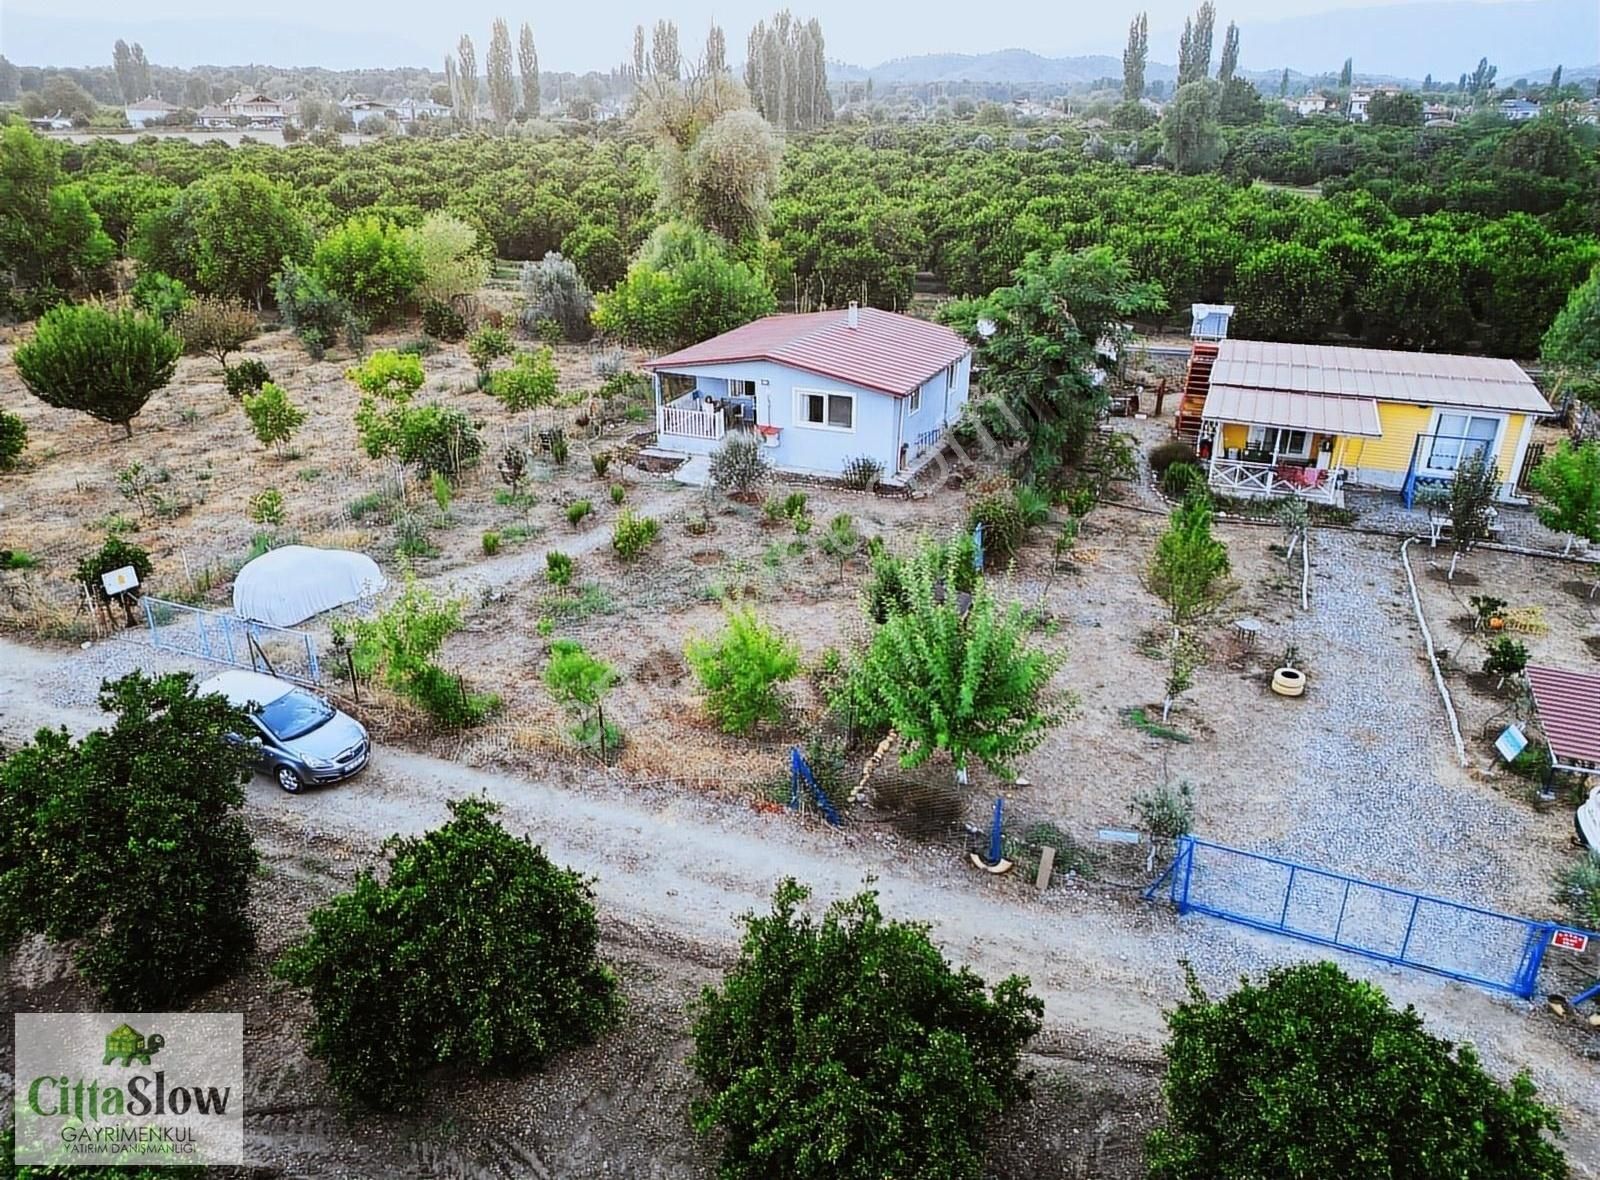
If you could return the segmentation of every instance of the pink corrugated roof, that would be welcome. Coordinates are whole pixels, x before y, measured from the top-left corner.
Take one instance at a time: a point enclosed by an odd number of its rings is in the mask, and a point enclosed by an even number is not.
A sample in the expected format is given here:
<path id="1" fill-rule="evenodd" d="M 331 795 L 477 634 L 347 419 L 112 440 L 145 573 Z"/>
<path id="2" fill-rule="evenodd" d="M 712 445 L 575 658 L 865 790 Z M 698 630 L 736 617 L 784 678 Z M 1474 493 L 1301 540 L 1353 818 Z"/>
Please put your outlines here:
<path id="1" fill-rule="evenodd" d="M 1382 437 L 1376 401 L 1369 399 L 1223 386 L 1212 381 L 1202 411 L 1203 419 L 1294 429 L 1349 436 Z"/>
<path id="2" fill-rule="evenodd" d="M 1530 377 L 1513 361 L 1498 358 L 1227 339 L 1220 342 L 1211 377 L 1213 385 L 1366 398 L 1434 406 L 1477 408 L 1544 414 L 1552 409 Z"/>
<path id="3" fill-rule="evenodd" d="M 771 361 L 896 396 L 907 396 L 940 371 L 962 358 L 970 350 L 965 341 L 948 327 L 877 309 L 861 308 L 857 327 L 849 327 L 846 310 L 766 317 L 684 349 L 650 360 L 645 367 L 655 370 L 755 360 Z"/>
<path id="4" fill-rule="evenodd" d="M 1526 672 L 1540 723 L 1552 752 L 1560 761 L 1600 763 L 1600 676 L 1541 666 L 1528 666 Z"/>

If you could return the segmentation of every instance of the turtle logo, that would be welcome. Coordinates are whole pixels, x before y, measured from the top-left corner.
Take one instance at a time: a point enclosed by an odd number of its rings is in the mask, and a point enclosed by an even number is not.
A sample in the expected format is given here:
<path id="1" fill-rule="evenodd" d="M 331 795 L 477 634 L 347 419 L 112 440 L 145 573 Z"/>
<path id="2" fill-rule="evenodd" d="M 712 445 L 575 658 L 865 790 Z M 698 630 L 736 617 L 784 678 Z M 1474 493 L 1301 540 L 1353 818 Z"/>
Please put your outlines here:
<path id="1" fill-rule="evenodd" d="M 164 1037 L 157 1033 L 147 1037 L 139 1033 L 125 1022 L 106 1035 L 105 1052 L 102 1064 L 107 1066 L 120 1057 L 122 1066 L 129 1067 L 136 1060 L 147 1067 L 151 1064 L 151 1056 L 165 1046 Z"/>

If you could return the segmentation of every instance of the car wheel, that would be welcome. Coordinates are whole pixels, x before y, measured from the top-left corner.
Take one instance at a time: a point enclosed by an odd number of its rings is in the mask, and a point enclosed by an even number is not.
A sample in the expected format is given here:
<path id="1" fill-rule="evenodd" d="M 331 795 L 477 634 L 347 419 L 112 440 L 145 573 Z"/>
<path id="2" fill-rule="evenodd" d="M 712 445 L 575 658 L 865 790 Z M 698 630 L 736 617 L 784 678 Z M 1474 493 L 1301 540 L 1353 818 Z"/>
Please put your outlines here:
<path id="1" fill-rule="evenodd" d="M 279 785 L 284 791 L 293 794 L 299 794 L 304 785 L 298 774 L 290 767 L 285 765 L 278 768 L 276 772 L 276 778 Z"/>

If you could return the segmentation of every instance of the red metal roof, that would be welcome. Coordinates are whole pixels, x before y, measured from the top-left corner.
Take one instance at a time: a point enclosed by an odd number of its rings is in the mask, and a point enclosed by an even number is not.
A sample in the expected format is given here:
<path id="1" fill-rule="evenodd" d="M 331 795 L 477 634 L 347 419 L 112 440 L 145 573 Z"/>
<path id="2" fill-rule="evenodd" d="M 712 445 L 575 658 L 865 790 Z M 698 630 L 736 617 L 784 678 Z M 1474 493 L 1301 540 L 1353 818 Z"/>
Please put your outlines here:
<path id="1" fill-rule="evenodd" d="M 1540 723 L 1552 752 L 1560 761 L 1600 763 L 1600 676 L 1540 666 L 1529 666 L 1526 671 Z"/>
<path id="2" fill-rule="evenodd" d="M 769 316 L 681 350 L 651 360 L 645 367 L 659 369 L 759 360 L 785 365 L 896 396 L 907 396 L 933 376 L 966 355 L 970 348 L 958 334 L 942 325 L 878 309 L 861 308 L 857 327 L 849 326 L 847 310 Z"/>

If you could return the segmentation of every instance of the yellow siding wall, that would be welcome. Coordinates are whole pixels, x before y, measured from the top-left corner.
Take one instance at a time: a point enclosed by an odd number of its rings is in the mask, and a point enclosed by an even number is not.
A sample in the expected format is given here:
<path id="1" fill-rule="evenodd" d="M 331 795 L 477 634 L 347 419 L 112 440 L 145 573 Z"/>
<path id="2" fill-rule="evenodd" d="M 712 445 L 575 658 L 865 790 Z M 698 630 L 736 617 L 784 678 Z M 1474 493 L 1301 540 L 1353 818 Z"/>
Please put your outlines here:
<path id="1" fill-rule="evenodd" d="M 1516 458 L 1518 444 L 1521 438 L 1525 423 L 1525 415 L 1509 414 L 1497 462 L 1501 480 L 1508 484 L 1515 484 L 1518 475 L 1513 466 Z"/>

